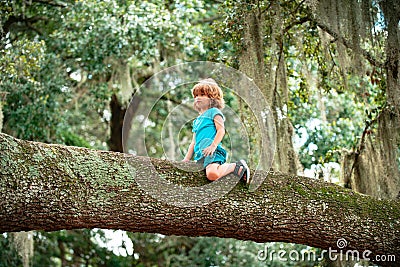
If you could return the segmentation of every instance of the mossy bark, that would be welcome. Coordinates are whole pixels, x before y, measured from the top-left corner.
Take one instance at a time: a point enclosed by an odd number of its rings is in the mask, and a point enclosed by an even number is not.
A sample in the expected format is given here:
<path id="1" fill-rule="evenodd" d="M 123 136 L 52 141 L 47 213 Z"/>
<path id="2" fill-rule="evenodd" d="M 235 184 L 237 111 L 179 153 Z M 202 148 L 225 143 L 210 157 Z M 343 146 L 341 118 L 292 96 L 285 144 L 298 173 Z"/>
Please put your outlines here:
<path id="1" fill-rule="evenodd" d="M 258 172 L 254 175 L 266 177 L 264 183 L 254 192 L 250 192 L 240 183 L 220 199 L 209 204 L 184 208 L 170 205 L 149 196 L 137 182 L 138 177 L 154 180 L 154 188 L 158 186 L 157 174 L 170 182 L 185 187 L 193 187 L 208 184 L 203 172 L 185 172 L 180 167 L 188 163 L 174 163 L 162 160 L 131 156 L 120 153 L 91 150 L 82 148 L 23 141 L 4 134 L 0 134 L 1 159 L 0 188 L 0 232 L 37 230 L 54 231 L 64 229 L 95 228 L 121 229 L 134 232 L 150 232 L 171 235 L 200 236 L 213 236 L 263 242 L 275 241 L 292 242 L 327 249 L 338 249 L 336 242 L 342 238 L 346 239 L 348 245 L 344 249 L 363 251 L 371 250 L 370 259 L 375 255 L 393 255 L 400 260 L 400 206 L 398 200 L 379 200 L 369 196 L 358 194 L 333 184 L 314 179 L 271 172 Z M 153 165 L 155 172 L 150 170 L 148 164 Z M 224 179 L 235 179 L 229 176 Z"/>
<path id="2" fill-rule="evenodd" d="M 282 21 L 278 18 L 273 20 L 275 25 L 272 28 L 272 41 L 269 48 L 277 54 L 277 58 L 271 57 L 267 66 L 265 56 L 265 29 L 267 22 L 264 14 L 261 9 L 255 9 L 250 11 L 246 14 L 244 19 L 243 48 L 239 55 L 239 69 L 254 81 L 261 91 L 271 107 L 273 113 L 277 139 L 276 151 L 274 157 L 273 166 L 285 172 L 295 174 L 302 169 L 302 167 L 293 146 L 293 127 L 287 116 L 285 108 L 288 104 L 288 88 L 283 45 Z M 258 135 L 254 130 L 258 128 L 251 124 L 255 122 L 250 121 L 248 126 L 250 138 Z M 272 8 L 278 14 L 282 14 L 278 4 L 272 4 Z M 267 169 L 268 165 L 259 164 L 263 169 Z M 240 113 L 245 113 L 245 110 Z"/>

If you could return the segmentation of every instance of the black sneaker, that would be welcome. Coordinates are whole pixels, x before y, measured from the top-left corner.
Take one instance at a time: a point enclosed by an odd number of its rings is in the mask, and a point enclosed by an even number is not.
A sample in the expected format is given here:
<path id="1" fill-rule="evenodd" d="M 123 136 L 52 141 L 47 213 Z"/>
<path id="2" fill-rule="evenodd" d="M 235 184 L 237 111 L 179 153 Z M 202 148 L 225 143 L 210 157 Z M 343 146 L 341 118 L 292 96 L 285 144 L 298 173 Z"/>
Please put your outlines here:
<path id="1" fill-rule="evenodd" d="M 233 173 L 239 177 L 240 179 L 244 181 L 246 185 L 249 185 L 251 181 L 250 172 L 250 170 L 245 160 L 239 160 L 236 164 L 235 168 Z M 240 170 L 241 166 L 243 168 Z"/>

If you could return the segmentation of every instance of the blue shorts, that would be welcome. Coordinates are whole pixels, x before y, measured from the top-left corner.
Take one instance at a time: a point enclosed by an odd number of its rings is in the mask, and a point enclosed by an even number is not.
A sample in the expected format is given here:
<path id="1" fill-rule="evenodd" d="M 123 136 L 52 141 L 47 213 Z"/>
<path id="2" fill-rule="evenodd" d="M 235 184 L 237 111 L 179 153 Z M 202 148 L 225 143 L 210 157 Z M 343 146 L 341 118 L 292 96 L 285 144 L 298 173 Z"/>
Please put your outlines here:
<path id="1" fill-rule="evenodd" d="M 225 149 L 219 146 L 218 146 L 215 151 L 213 155 L 204 157 L 196 161 L 196 163 L 203 164 L 203 167 L 206 168 L 209 164 L 213 163 L 217 163 L 221 165 L 225 163 L 227 158 L 227 153 Z"/>

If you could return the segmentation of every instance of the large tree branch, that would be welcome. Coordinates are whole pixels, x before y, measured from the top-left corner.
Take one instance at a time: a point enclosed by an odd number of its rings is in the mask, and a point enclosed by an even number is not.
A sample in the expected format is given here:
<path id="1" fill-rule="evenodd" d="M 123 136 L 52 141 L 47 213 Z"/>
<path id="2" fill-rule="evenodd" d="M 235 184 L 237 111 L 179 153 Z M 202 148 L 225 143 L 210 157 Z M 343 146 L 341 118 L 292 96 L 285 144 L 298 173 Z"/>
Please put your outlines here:
<path id="1" fill-rule="evenodd" d="M 314 179 L 269 172 L 256 172 L 257 177 L 267 178 L 255 192 L 250 192 L 241 184 L 236 185 L 230 192 L 210 204 L 184 207 L 167 204 L 160 199 L 153 198 L 137 182 L 145 180 L 151 181 L 154 188 L 160 187 L 158 175 L 183 188 L 210 185 L 202 172 L 187 172 L 179 168 L 188 164 L 131 156 L 126 154 L 38 143 L 19 140 L 4 134 L 0 134 L 1 167 L 0 180 L 0 232 L 35 230 L 53 231 L 63 229 L 96 228 L 122 229 L 134 232 L 154 232 L 171 235 L 228 237 L 259 242 L 276 241 L 292 242 L 327 249 L 338 249 L 336 242 L 343 237 L 348 244 L 343 250 L 371 251 L 367 256 L 372 259 L 376 255 L 392 255 L 400 260 L 400 206 L 398 200 L 380 200 L 367 196 L 358 194 L 333 184 Z M 160 194 L 171 195 L 167 188 L 160 188 Z M 232 181 L 233 177 L 228 176 L 221 181 Z M 135 173 L 129 172 L 133 168 Z"/>

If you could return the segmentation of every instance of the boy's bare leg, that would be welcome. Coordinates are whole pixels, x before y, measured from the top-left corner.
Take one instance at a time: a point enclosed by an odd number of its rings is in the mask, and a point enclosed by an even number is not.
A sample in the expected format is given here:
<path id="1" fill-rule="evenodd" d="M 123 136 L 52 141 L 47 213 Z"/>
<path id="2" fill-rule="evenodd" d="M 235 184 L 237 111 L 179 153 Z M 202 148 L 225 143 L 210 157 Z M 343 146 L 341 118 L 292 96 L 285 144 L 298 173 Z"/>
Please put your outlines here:
<path id="1" fill-rule="evenodd" d="M 212 181 L 214 181 L 233 172 L 236 166 L 236 163 L 225 163 L 221 165 L 217 163 L 210 163 L 206 168 L 206 174 L 208 179 Z"/>

